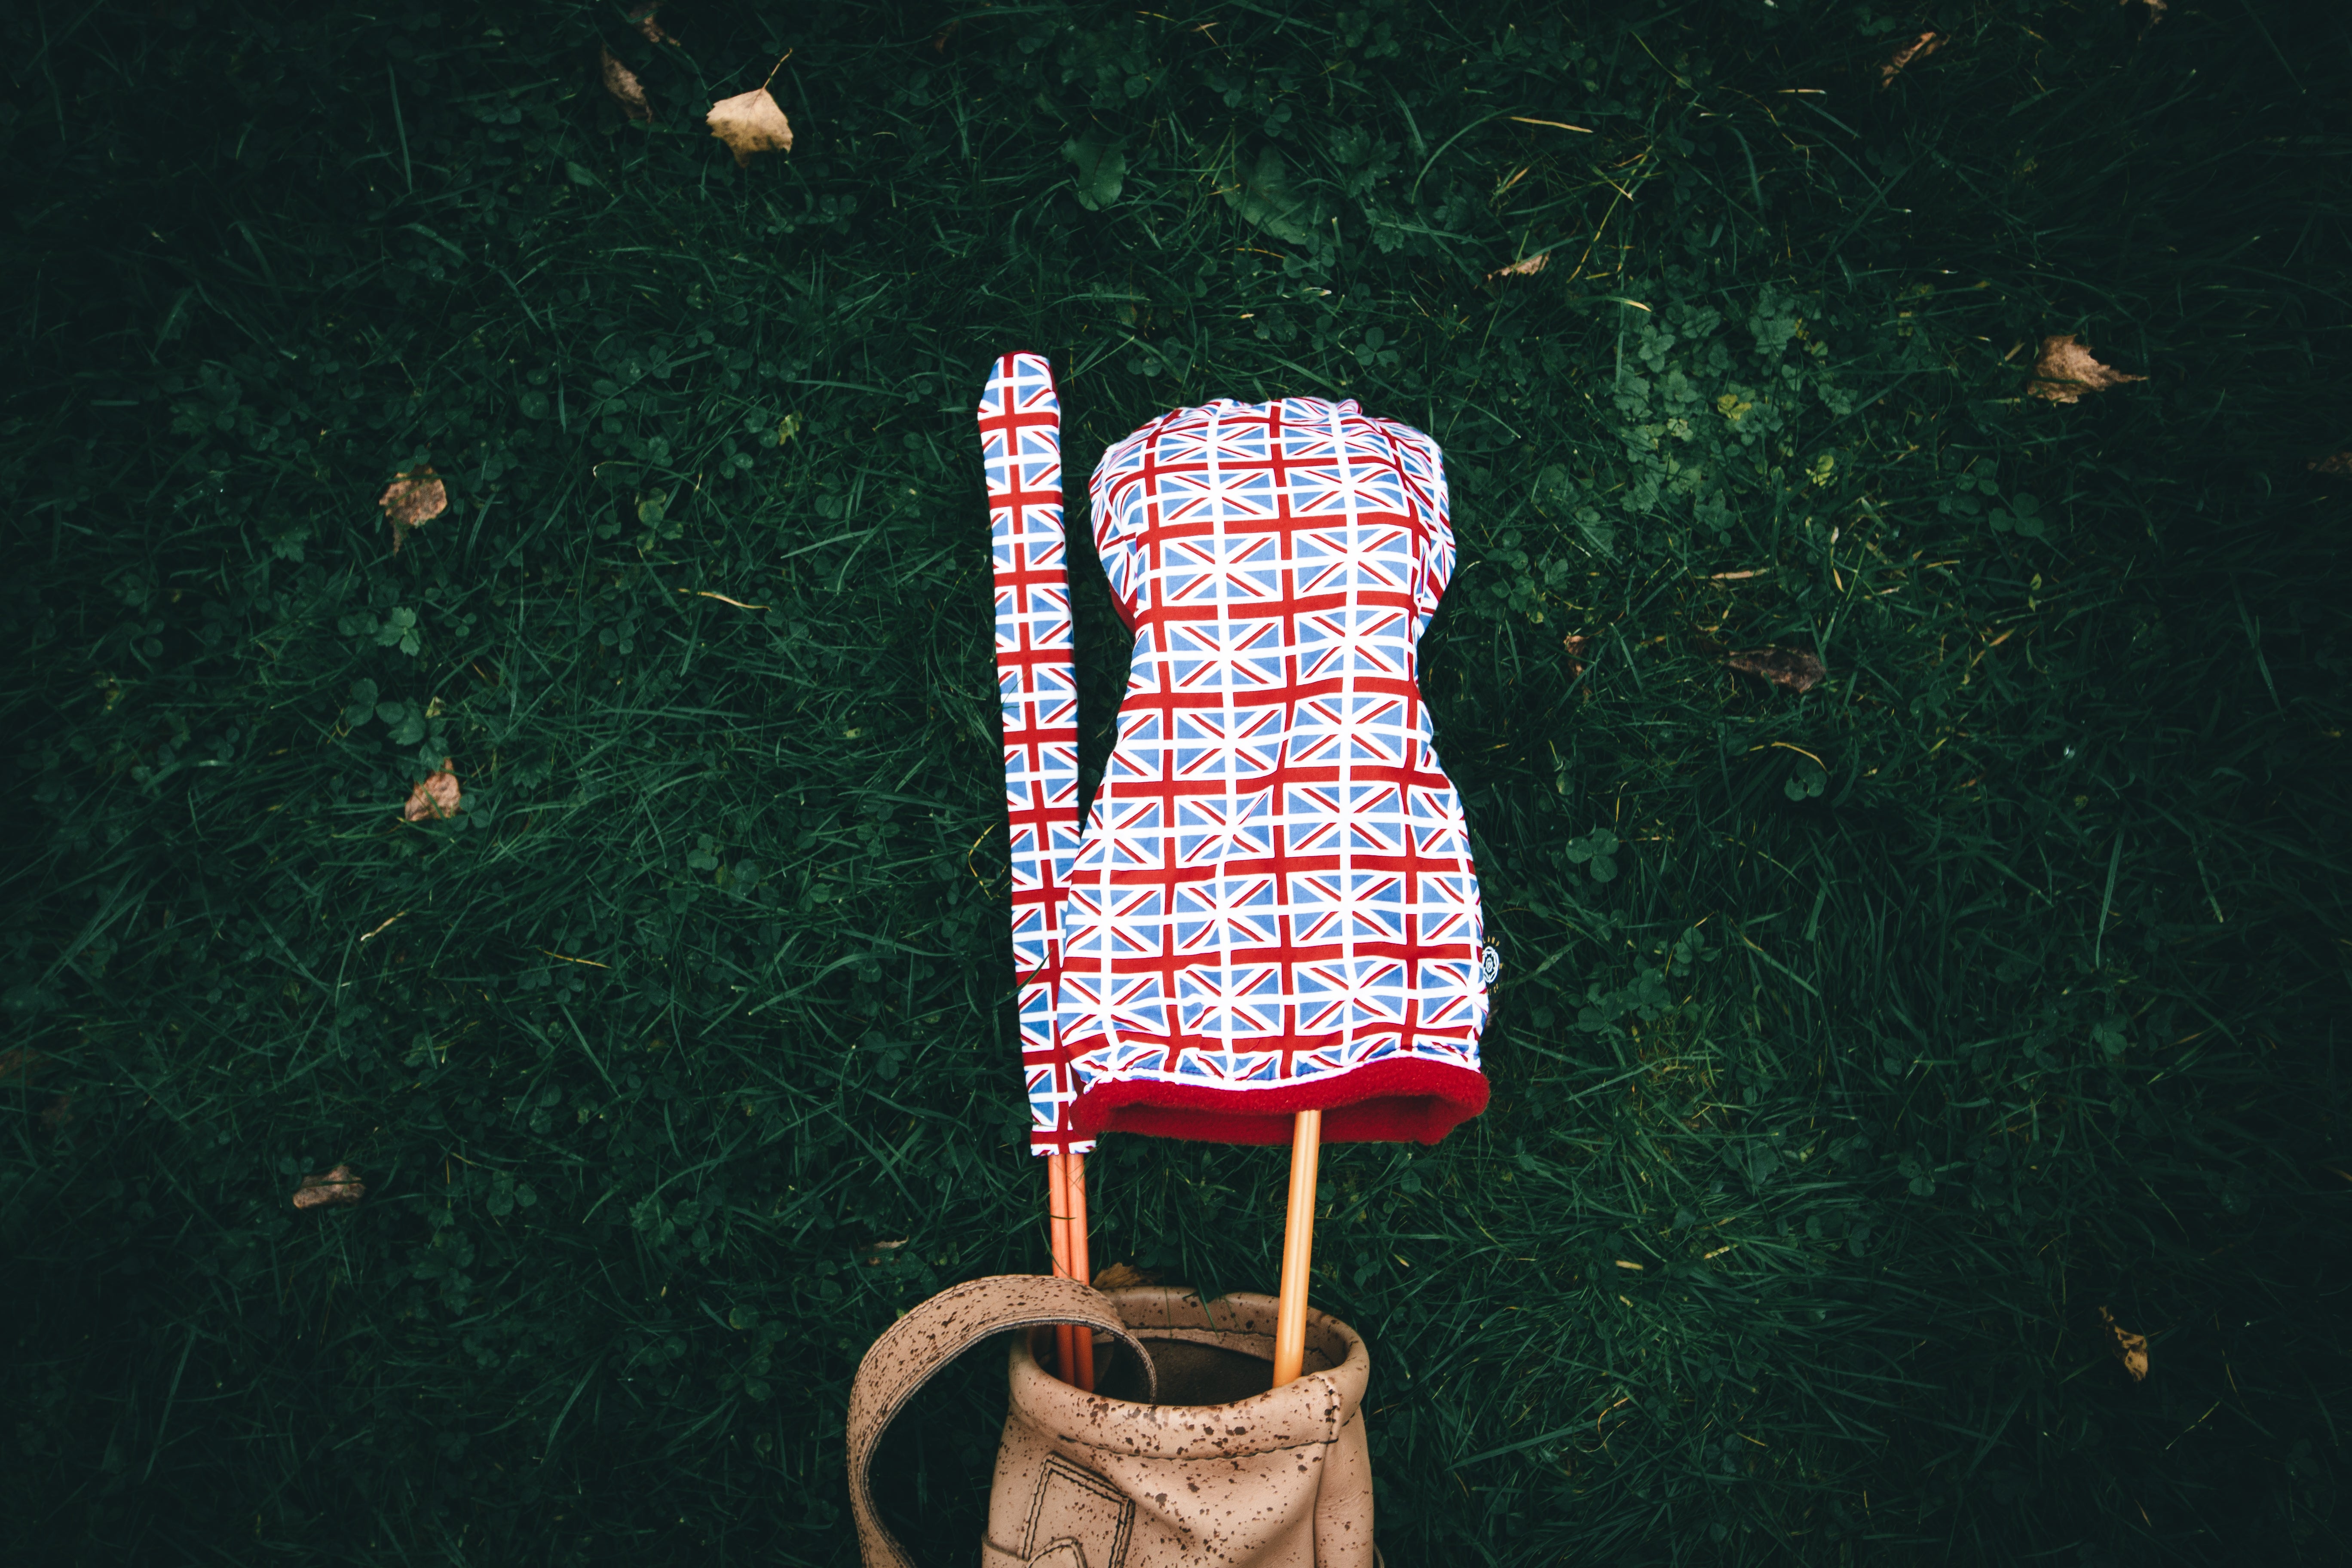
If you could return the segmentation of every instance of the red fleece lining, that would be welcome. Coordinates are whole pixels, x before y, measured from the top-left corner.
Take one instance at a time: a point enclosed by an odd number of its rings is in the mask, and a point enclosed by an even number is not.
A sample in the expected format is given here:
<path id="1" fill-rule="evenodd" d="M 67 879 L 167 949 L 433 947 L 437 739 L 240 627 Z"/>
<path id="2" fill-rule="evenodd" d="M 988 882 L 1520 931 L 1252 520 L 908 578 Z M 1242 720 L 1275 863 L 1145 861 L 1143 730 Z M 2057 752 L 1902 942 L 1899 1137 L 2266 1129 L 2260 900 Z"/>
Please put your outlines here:
<path id="1" fill-rule="evenodd" d="M 1277 1144 L 1290 1142 L 1297 1111 L 1323 1110 L 1322 1142 L 1414 1142 L 1433 1145 L 1460 1122 L 1484 1110 L 1489 1089 L 1482 1073 L 1449 1064 L 1409 1059 L 1372 1064 L 1325 1079 L 1265 1089 L 1232 1089 L 1137 1080 L 1103 1084 L 1078 1097 L 1072 1110 L 1077 1134 L 1091 1139 L 1109 1131 L 1239 1144 Z"/>

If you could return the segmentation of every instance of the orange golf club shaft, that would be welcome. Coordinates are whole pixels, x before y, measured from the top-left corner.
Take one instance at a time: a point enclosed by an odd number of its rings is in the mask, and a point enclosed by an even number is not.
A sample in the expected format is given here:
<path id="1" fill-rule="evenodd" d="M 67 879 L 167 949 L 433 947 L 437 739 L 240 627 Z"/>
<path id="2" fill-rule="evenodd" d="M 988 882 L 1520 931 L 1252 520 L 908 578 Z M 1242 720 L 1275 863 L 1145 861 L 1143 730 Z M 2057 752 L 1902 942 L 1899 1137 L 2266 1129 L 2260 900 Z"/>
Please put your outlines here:
<path id="1" fill-rule="evenodd" d="M 1084 1155 L 1074 1153 L 1068 1156 L 1066 1170 L 1067 1226 L 1070 1262 L 1074 1277 L 1087 1283 L 1092 1280 L 1088 1243 L 1087 1193 Z M 1092 1330 L 1073 1329 L 1076 1354 L 1076 1385 L 1090 1393 L 1095 1387 L 1094 1345 Z"/>
<path id="2" fill-rule="evenodd" d="M 1307 1110 L 1296 1114 L 1274 1358 L 1273 1385 L 1278 1387 L 1297 1379 L 1303 1371 L 1305 1322 L 1310 1270 L 1321 1119 L 1320 1110 Z"/>
<path id="3" fill-rule="evenodd" d="M 1073 1278 L 1068 1172 L 1069 1156 L 1056 1152 L 1048 1155 L 1050 1241 L 1055 1277 Z M 1066 1381 L 1072 1381 L 1075 1365 L 1075 1331 L 1073 1325 L 1065 1324 L 1056 1326 L 1057 1373 Z"/>

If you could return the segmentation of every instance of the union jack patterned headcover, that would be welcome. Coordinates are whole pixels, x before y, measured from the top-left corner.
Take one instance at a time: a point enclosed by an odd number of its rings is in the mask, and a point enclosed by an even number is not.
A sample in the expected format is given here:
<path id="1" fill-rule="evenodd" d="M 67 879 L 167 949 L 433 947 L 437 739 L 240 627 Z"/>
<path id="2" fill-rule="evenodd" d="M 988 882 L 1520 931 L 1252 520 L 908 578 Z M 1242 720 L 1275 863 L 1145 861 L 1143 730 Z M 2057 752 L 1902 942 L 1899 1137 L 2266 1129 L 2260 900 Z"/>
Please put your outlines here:
<path id="1" fill-rule="evenodd" d="M 1045 359 L 1022 353 L 996 363 L 978 410 L 991 510 L 1022 1047 L 1036 1152 L 1086 1152 L 1105 1130 L 1257 1144 L 1287 1141 L 1294 1111 L 1323 1110 L 1326 1141 L 1436 1140 L 1487 1101 L 1477 1047 L 1488 1010 L 1481 909 L 1461 803 L 1436 757 L 1416 679 L 1416 645 L 1450 578 L 1454 554 L 1440 450 L 1420 431 L 1364 415 L 1353 401 L 1218 402 L 1169 413 L 1108 448 L 1089 486 L 1095 539 L 1121 616 L 1136 635 L 1115 748 L 1084 828 L 1077 830 L 1076 705 L 1060 487 L 1058 403 Z"/>

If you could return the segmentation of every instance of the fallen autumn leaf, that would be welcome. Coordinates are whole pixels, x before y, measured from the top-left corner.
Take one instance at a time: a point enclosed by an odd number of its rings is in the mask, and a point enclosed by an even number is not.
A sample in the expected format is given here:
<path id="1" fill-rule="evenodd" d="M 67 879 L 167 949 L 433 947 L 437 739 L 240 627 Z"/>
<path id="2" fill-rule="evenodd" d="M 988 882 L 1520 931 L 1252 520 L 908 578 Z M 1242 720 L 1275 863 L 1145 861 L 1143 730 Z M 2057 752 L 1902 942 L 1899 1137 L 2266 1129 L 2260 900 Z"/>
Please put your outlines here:
<path id="1" fill-rule="evenodd" d="M 1115 1262 L 1096 1273 L 1093 1284 L 1097 1290 L 1109 1290 L 1144 1286 L 1158 1282 L 1159 1276 L 1153 1272 L 1139 1270 L 1126 1262 Z"/>
<path id="2" fill-rule="evenodd" d="M 399 473 L 383 493 L 378 503 L 391 522 L 394 530 L 394 553 L 398 553 L 408 532 L 446 511 L 448 502 L 446 487 L 429 464 L 416 470 Z"/>
<path id="3" fill-rule="evenodd" d="M 2352 474 L 2352 451 L 2339 451 L 2325 458 L 2312 461 L 2306 467 L 2314 471 L 2334 474 Z"/>
<path id="4" fill-rule="evenodd" d="M 619 103 L 631 121 L 651 124 L 653 117 L 648 100 L 639 79 L 606 48 L 602 51 L 602 79 L 606 90 Z"/>
<path id="5" fill-rule="evenodd" d="M 771 151 L 789 153 L 793 145 L 793 132 L 787 119 L 768 90 L 767 81 L 759 89 L 715 102 L 706 117 L 713 136 L 722 141 L 733 153 L 739 166 L 747 166 L 753 153 Z M 790 54 L 789 50 L 771 69 L 769 82 Z"/>
<path id="6" fill-rule="evenodd" d="M 299 1209 L 357 1204 L 365 1194 L 365 1186 L 347 1164 L 339 1164 L 324 1175 L 304 1175 L 291 1199 L 293 1205 Z"/>
<path id="7" fill-rule="evenodd" d="M 444 757 L 442 767 L 414 786 L 404 808 L 404 817 L 412 823 L 429 818 L 445 819 L 455 815 L 461 805 L 460 786 L 453 770 L 452 759 Z"/>
<path id="8" fill-rule="evenodd" d="M 1895 76 L 1913 60 L 1922 58 L 1940 48 L 1944 35 L 1932 30 L 1924 31 L 1913 41 L 1899 47 L 1888 62 L 1882 67 L 1881 89 L 1889 86 Z"/>
<path id="9" fill-rule="evenodd" d="M 1825 673 L 1824 667 L 1816 656 L 1805 650 L 1768 647 L 1734 652 L 1727 661 L 1728 668 L 1803 693 L 1819 684 Z"/>
<path id="10" fill-rule="evenodd" d="M 2034 381 L 2029 390 L 2034 395 L 2056 402 L 2076 403 L 2083 392 L 2103 390 L 2117 385 L 2148 379 L 2143 375 L 2123 374 L 2098 362 L 2072 334 L 2045 336 L 2033 370 Z"/>
<path id="11" fill-rule="evenodd" d="M 2127 1331 L 2117 1324 L 2107 1309 L 2102 1306 L 2100 1313 L 2115 1341 L 2115 1349 L 2126 1372 L 2136 1383 L 2145 1380 L 2149 1371 L 2147 1342 L 2144 1335 Z"/>
<path id="12" fill-rule="evenodd" d="M 1505 266 L 1486 275 L 1488 281 L 1506 277 L 1528 277 L 1540 273 L 1548 263 L 1549 252 L 1544 252 Z"/>
<path id="13" fill-rule="evenodd" d="M 752 154 L 762 152 L 791 152 L 794 139 L 788 121 L 765 87 L 715 103 L 706 117 L 714 135 L 727 144 L 740 166 L 747 166 Z"/>
<path id="14" fill-rule="evenodd" d="M 667 42 L 675 45 L 677 41 L 661 26 L 657 19 L 664 0 L 646 0 L 629 10 L 628 18 L 648 41 L 658 44 Z"/>

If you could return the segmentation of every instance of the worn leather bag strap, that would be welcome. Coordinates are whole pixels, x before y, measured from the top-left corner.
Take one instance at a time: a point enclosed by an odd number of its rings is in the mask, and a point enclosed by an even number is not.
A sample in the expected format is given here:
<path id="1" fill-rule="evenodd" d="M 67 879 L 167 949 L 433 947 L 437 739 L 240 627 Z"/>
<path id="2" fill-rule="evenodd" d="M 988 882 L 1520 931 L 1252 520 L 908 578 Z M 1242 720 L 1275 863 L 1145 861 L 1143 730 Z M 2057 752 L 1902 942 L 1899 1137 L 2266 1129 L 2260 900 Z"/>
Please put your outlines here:
<path id="1" fill-rule="evenodd" d="M 1134 1352 L 1143 1370 L 1150 1398 L 1157 1399 L 1157 1373 L 1149 1352 L 1102 1295 L 1080 1280 L 1059 1277 L 1018 1275 L 984 1278 L 954 1287 L 915 1306 L 880 1336 L 864 1356 L 854 1383 L 846 1417 L 847 1460 L 853 1512 L 865 1568 L 914 1568 L 898 1542 L 882 1524 L 872 1499 L 870 1464 L 885 1431 L 919 1389 L 961 1353 L 995 1333 L 1071 1323 L 1109 1332 Z"/>

